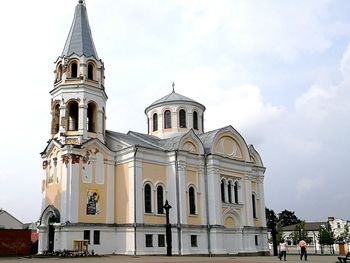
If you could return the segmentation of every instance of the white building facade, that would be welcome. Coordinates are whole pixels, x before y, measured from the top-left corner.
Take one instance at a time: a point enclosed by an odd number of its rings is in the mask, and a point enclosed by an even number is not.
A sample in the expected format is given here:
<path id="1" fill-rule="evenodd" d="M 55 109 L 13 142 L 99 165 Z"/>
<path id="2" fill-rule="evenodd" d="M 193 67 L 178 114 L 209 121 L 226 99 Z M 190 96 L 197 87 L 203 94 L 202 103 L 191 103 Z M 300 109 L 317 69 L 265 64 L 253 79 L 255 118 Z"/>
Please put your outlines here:
<path id="1" fill-rule="evenodd" d="M 84 1 L 80 0 L 76 7 L 73 22 L 63 52 L 56 62 L 54 87 L 51 91 L 51 138 L 41 155 L 43 160 L 42 193 L 42 210 L 39 229 L 39 252 L 80 249 L 85 246 L 99 254 L 147 255 L 166 254 L 164 203 L 166 199 L 172 207 L 170 211 L 170 222 L 172 226 L 172 253 L 178 255 L 268 254 L 267 232 L 265 216 L 264 189 L 263 185 L 265 169 L 258 153 L 252 145 L 247 145 L 244 139 L 233 127 L 229 126 L 204 133 L 204 118 L 205 106 L 174 91 L 153 103 L 145 111 L 148 122 L 148 133 L 144 134 L 130 131 L 126 134 L 106 130 L 106 107 L 107 97 L 104 84 L 104 64 L 97 54 L 92 38 Z"/>

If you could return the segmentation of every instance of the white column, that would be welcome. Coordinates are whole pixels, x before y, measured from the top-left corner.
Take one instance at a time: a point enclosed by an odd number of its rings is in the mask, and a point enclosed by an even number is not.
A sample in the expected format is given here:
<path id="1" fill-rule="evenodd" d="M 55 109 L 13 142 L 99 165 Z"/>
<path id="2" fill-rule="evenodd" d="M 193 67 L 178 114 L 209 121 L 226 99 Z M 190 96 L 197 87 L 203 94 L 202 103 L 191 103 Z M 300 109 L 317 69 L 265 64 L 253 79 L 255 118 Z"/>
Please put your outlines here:
<path id="1" fill-rule="evenodd" d="M 259 199 L 260 209 L 259 213 L 260 217 L 261 226 L 265 227 L 266 225 L 265 207 L 264 194 L 264 188 L 263 181 L 264 179 L 262 175 L 258 180 L 258 188 L 257 186 L 259 193 L 258 191 Z"/>
<path id="2" fill-rule="evenodd" d="M 114 201 L 115 185 L 114 162 L 111 160 L 109 160 L 106 165 L 107 165 L 107 170 L 106 168 L 107 176 L 106 180 L 107 188 L 107 209 L 106 222 L 107 224 L 111 224 L 114 223 L 114 212 L 115 208 Z"/>
<path id="3" fill-rule="evenodd" d="M 39 225 L 41 226 L 38 226 L 39 237 L 38 250 L 38 254 L 43 254 L 44 251 L 48 249 L 47 244 L 48 240 L 48 226 L 44 225 Z"/>
<path id="4" fill-rule="evenodd" d="M 63 162 L 66 160 L 66 161 L 67 162 L 62 164 L 61 191 L 61 199 L 60 206 L 61 204 L 60 214 L 60 218 L 61 222 L 65 222 L 68 221 L 68 211 L 69 193 L 70 189 L 69 185 L 70 179 L 70 171 L 71 173 L 70 164 L 70 160 L 66 159 L 61 162 Z M 63 158 L 68 158 L 65 154 Z"/>
<path id="5" fill-rule="evenodd" d="M 66 126 L 67 120 L 66 123 L 62 123 L 61 119 L 66 117 L 66 105 L 62 103 L 61 105 L 60 103 L 60 113 L 59 128 L 59 133 L 66 132 L 64 131 L 68 130 L 68 127 L 64 128 L 63 127 L 65 124 Z"/>
<path id="6" fill-rule="evenodd" d="M 78 222 L 79 202 L 79 198 L 80 188 L 79 184 L 80 178 L 80 167 L 79 163 L 80 157 L 79 155 L 71 155 L 69 166 L 70 166 L 70 180 L 69 207 L 69 214 L 68 221 L 73 222 L 71 223 L 76 223 Z"/>
<path id="7" fill-rule="evenodd" d="M 78 113 L 79 118 L 78 127 L 79 134 L 83 134 L 83 138 L 86 139 L 87 139 L 87 105 L 80 103 L 79 106 L 79 115 Z"/>
<path id="8" fill-rule="evenodd" d="M 99 108 L 97 114 L 96 127 L 97 125 L 96 129 L 97 135 L 99 140 L 103 142 L 104 142 L 103 129 L 103 121 L 104 113 L 102 107 L 100 110 Z"/>
<path id="9" fill-rule="evenodd" d="M 251 181 L 251 177 L 250 175 L 246 175 L 245 180 L 245 203 L 244 207 L 246 216 L 246 223 L 242 225 L 253 226 L 254 226 L 253 216 L 252 209 L 252 198 Z"/>
<path id="10" fill-rule="evenodd" d="M 207 169 L 208 175 L 208 198 L 209 208 L 208 208 L 210 212 L 209 215 L 209 223 L 212 225 L 222 224 L 222 214 L 221 210 L 222 206 L 221 199 L 221 188 L 220 173 L 218 168 L 214 168 L 211 163 L 209 167 L 209 164 Z"/>

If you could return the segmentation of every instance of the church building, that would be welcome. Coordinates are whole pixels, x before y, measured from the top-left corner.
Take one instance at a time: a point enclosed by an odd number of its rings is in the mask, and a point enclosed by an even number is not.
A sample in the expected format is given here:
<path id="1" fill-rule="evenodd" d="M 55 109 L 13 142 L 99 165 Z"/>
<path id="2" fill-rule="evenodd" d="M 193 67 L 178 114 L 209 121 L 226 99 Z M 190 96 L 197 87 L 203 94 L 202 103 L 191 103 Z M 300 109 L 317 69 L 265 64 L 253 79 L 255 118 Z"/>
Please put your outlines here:
<path id="1" fill-rule="evenodd" d="M 123 133 L 107 130 L 107 86 L 105 87 L 104 63 L 98 56 L 91 34 L 85 2 L 80 0 L 76 7 L 72 25 L 62 52 L 56 61 L 54 71 L 55 77 L 53 87 L 50 92 L 52 121 L 50 139 L 42 153 L 42 205 L 39 227 L 39 254 L 49 251 L 70 250 L 86 248 L 100 254 L 145 255 L 165 255 L 167 251 L 165 224 L 166 216 L 163 207 L 166 199 L 172 207 L 169 212 L 172 237 L 172 255 L 189 255 L 266 254 L 268 250 L 263 183 L 265 170 L 260 155 L 231 125 L 211 131 L 204 131 L 204 113 L 206 109 L 203 104 L 175 92 L 174 87 L 172 92 L 156 100 L 145 109 L 148 126 L 148 133 L 133 132 Z"/>

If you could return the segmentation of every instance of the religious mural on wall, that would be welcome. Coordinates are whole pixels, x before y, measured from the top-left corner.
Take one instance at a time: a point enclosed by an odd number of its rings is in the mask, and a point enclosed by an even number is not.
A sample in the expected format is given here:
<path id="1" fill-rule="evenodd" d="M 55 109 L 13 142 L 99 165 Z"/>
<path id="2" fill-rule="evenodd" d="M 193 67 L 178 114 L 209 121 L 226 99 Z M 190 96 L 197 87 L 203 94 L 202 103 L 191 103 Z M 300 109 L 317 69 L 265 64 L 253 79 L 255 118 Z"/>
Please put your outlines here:
<path id="1" fill-rule="evenodd" d="M 89 189 L 87 193 L 87 209 L 86 211 L 87 215 L 96 215 L 100 213 L 99 204 L 99 195 L 98 190 L 94 189 Z"/>

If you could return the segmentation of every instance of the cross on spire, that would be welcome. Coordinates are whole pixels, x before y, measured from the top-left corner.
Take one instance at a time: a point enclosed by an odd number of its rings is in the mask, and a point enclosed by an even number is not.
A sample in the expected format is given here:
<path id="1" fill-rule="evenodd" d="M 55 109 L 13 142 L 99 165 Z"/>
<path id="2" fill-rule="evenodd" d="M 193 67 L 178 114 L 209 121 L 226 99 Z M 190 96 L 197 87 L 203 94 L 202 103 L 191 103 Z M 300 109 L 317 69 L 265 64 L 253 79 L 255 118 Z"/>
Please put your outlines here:
<path id="1" fill-rule="evenodd" d="M 173 81 L 172 86 L 172 91 L 174 94 L 175 90 L 174 92 L 175 83 Z"/>

